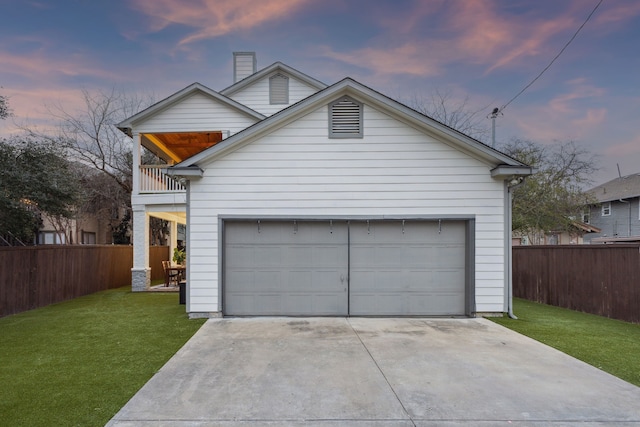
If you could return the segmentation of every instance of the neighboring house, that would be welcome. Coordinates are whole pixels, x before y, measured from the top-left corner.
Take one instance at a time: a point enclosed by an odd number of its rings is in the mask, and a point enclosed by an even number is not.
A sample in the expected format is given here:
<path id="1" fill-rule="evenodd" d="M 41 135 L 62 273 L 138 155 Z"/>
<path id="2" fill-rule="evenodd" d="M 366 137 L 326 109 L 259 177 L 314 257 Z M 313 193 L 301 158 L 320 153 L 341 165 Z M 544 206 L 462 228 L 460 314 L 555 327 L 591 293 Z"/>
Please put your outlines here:
<path id="1" fill-rule="evenodd" d="M 640 241 L 640 172 L 615 179 L 598 186 L 588 191 L 599 204 L 588 206 L 583 214 L 583 221 L 600 229 L 599 233 L 590 234 L 585 236 L 585 243 L 602 243 Z"/>
<path id="2" fill-rule="evenodd" d="M 552 230 L 544 232 L 530 233 L 523 235 L 514 231 L 513 242 L 513 246 L 522 245 L 564 245 L 585 244 L 585 236 L 591 233 L 600 233 L 600 229 L 589 224 L 584 223 L 580 221 L 572 221 L 572 231 L 558 229 L 560 230 Z"/>
<path id="3" fill-rule="evenodd" d="M 107 222 L 94 215 L 88 214 L 78 214 L 76 219 L 69 219 L 55 220 L 47 217 L 43 217 L 43 224 L 38 233 L 36 244 L 40 245 L 45 244 L 111 244 L 110 228 Z"/>
<path id="4" fill-rule="evenodd" d="M 145 290 L 149 285 L 148 217 L 152 215 L 187 222 L 187 311 L 191 317 L 230 315 L 405 315 L 472 316 L 484 313 L 502 313 L 510 310 L 510 278 L 511 234 L 510 186 L 531 173 L 531 168 L 348 77 L 329 86 L 279 62 L 256 72 L 254 53 L 236 53 L 234 59 L 235 84 L 217 93 L 197 82 L 119 124 L 134 140 L 134 164 L 140 164 L 142 146 L 152 151 L 173 166 L 134 168 L 134 262 L 132 272 L 133 290 Z"/>

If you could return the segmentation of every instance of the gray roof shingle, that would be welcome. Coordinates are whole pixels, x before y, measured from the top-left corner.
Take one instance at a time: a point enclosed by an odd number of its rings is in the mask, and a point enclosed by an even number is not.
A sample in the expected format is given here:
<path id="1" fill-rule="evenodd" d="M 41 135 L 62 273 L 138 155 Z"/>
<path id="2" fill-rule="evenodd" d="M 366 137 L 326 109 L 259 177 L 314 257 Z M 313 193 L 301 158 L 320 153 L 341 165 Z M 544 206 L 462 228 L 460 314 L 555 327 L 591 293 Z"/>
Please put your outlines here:
<path id="1" fill-rule="evenodd" d="M 640 173 L 636 173 L 615 179 L 588 190 L 588 193 L 592 194 L 597 200 L 599 202 L 604 202 L 616 200 L 633 198 L 640 196 Z"/>

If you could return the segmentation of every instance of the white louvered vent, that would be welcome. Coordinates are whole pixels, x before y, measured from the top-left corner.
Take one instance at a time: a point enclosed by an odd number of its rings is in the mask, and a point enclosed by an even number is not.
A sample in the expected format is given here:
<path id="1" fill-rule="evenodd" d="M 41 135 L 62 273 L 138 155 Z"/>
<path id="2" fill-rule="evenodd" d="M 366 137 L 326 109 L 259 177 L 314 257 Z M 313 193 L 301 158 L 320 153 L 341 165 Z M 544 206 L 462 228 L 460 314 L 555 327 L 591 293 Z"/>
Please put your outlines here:
<path id="1" fill-rule="evenodd" d="M 330 124 L 329 135 L 330 138 L 352 138 L 363 137 L 362 126 L 362 105 L 348 96 L 345 96 L 329 105 L 329 120 Z"/>
<path id="2" fill-rule="evenodd" d="M 270 98 L 270 104 L 289 104 L 289 78 L 282 74 L 278 73 L 269 78 Z"/>

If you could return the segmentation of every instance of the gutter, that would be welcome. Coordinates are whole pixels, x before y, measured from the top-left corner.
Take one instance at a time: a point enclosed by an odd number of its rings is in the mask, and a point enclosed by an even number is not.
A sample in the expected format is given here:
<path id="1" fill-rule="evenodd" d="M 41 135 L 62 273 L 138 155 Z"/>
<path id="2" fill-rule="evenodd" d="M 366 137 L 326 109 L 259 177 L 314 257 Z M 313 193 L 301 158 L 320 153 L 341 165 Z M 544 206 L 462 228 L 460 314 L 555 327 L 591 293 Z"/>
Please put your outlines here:
<path id="1" fill-rule="evenodd" d="M 181 178 L 192 179 L 197 179 L 203 177 L 203 170 L 194 164 L 193 166 L 171 166 L 165 169 L 165 173 L 169 176 Z"/>

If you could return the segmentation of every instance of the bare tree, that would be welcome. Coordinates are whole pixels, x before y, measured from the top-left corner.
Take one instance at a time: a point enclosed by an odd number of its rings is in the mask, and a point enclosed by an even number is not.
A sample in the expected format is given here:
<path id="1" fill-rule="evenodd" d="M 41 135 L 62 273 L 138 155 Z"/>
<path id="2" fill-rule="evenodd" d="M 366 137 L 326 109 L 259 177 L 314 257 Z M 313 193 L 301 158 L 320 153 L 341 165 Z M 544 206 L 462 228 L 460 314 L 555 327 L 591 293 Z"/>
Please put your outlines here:
<path id="1" fill-rule="evenodd" d="M 99 216 L 109 220 L 115 243 L 127 243 L 131 215 L 130 208 L 130 196 L 132 189 L 132 141 L 116 127 L 116 124 L 140 111 L 152 103 L 152 97 L 126 93 L 113 89 L 108 92 L 98 90 L 93 92 L 81 89 L 83 108 L 71 112 L 60 104 L 46 107 L 56 123 L 55 131 L 42 132 L 35 128 L 21 127 L 31 136 L 54 143 L 68 154 L 69 158 L 96 170 L 101 175 L 89 174 L 82 174 L 86 202 L 82 207 L 86 213 L 93 208 Z"/>
<path id="2" fill-rule="evenodd" d="M 406 104 L 417 111 L 430 117 L 452 128 L 481 141 L 488 139 L 490 135 L 490 131 L 485 112 L 489 106 L 484 106 L 477 109 L 472 108 L 470 104 L 470 98 L 467 96 L 460 100 L 456 99 L 452 91 L 448 89 L 435 89 L 428 94 L 420 93 L 414 93 L 408 100 Z"/>
<path id="3" fill-rule="evenodd" d="M 43 133 L 31 128 L 25 128 L 31 135 L 50 140 L 65 148 L 73 159 L 91 166 L 107 175 L 123 188 L 129 194 L 132 188 L 131 140 L 118 130 L 115 125 L 126 118 L 131 116 L 151 104 L 151 98 L 133 94 L 129 94 L 113 89 L 109 92 L 100 91 L 92 92 L 82 88 L 82 97 L 84 104 L 84 108 L 75 112 L 70 112 L 59 104 L 48 108 L 49 113 L 57 122 L 57 132 L 53 134 L 49 133 Z"/>
<path id="4" fill-rule="evenodd" d="M 581 147 L 574 141 L 556 142 L 552 145 L 544 146 L 528 140 L 515 139 L 501 147 L 502 151 L 526 164 L 533 166 L 536 171 L 532 176 L 526 178 L 523 184 L 515 189 L 513 195 L 513 230 L 528 236 L 533 241 L 538 234 L 554 230 L 559 231 L 577 232 L 576 220 L 584 207 L 593 202 L 592 197 L 582 189 L 591 183 L 591 177 L 597 169 L 597 158 L 587 150 Z"/>

